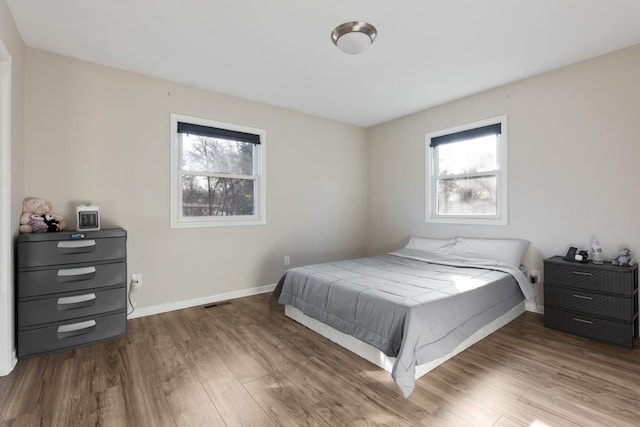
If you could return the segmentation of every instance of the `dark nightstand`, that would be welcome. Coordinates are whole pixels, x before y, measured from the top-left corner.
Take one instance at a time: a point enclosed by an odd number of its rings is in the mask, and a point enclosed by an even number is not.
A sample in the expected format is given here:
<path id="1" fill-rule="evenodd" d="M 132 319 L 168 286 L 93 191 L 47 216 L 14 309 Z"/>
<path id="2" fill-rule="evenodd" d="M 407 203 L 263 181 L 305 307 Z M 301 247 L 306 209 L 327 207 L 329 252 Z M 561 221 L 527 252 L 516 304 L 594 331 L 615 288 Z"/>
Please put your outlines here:
<path id="1" fill-rule="evenodd" d="M 581 263 L 565 261 L 560 255 L 544 260 L 544 301 L 545 307 L 544 326 L 596 340 L 633 348 L 635 339 L 638 335 L 638 264 L 631 267 L 614 266 L 608 263 L 598 265 L 591 262 Z"/>

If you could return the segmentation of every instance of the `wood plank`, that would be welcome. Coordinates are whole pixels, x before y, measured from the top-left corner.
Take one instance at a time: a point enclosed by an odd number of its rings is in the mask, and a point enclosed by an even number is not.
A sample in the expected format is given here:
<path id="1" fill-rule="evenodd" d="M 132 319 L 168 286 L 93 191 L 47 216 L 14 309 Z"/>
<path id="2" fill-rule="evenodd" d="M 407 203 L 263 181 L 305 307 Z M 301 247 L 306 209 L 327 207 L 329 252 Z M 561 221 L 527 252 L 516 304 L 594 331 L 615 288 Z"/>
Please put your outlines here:
<path id="1" fill-rule="evenodd" d="M 499 420 L 492 426 L 495 427 L 520 427 L 529 426 L 532 424 L 523 423 L 515 420 L 507 416 L 501 416 Z"/>
<path id="2" fill-rule="evenodd" d="M 519 400 L 544 408 L 551 406 L 564 412 L 566 418 L 582 426 L 608 426 L 627 427 L 638 426 L 638 418 L 629 418 L 624 415 L 613 412 L 604 412 L 591 406 L 589 402 L 584 402 L 577 400 L 572 396 L 564 395 L 560 393 L 547 393 L 543 390 L 531 388 Z"/>
<path id="3" fill-rule="evenodd" d="M 471 425 L 478 426 L 492 426 L 500 418 L 501 413 L 474 400 L 465 392 L 466 384 L 452 384 L 445 380 L 441 380 L 435 376 L 430 376 L 422 381 L 421 386 L 421 390 L 430 390 L 433 394 L 438 393 L 439 397 L 444 401 L 442 408 L 455 415 Z"/>
<path id="4" fill-rule="evenodd" d="M 274 426 L 268 416 L 256 402 L 245 388 L 219 358 L 213 348 L 202 348 L 193 352 L 189 352 L 186 356 L 189 363 L 193 368 L 194 372 L 227 425 L 250 426 Z"/>
<path id="5" fill-rule="evenodd" d="M 191 350 L 188 336 L 175 328 L 176 313 L 171 312 L 164 316 L 154 316 L 148 321 L 152 322 L 149 329 L 153 331 L 166 331 L 162 339 L 156 338 L 153 345 L 160 346 L 159 351 L 153 352 L 143 348 L 139 349 L 146 354 L 145 360 L 146 364 L 145 371 L 146 375 L 155 375 L 160 392 L 165 398 L 176 425 L 203 426 L 225 425 L 223 421 L 185 356 Z"/>
<path id="6" fill-rule="evenodd" d="M 505 415 L 523 425 L 533 425 L 537 422 L 547 425 L 579 425 L 559 414 L 551 407 L 546 410 L 540 410 L 536 407 L 518 400 L 532 385 L 522 381 L 514 376 L 504 373 L 504 366 L 492 366 L 490 370 L 485 364 L 494 362 L 489 359 L 483 359 L 478 363 L 477 355 L 471 352 L 464 352 L 428 374 L 429 377 L 442 378 L 457 384 L 461 384 L 465 386 L 470 399 Z M 446 376 L 440 375 L 446 372 Z"/>
<path id="7" fill-rule="evenodd" d="M 318 417 L 315 413 L 312 406 L 307 403 L 307 398 L 306 393 L 300 393 L 297 386 L 291 382 L 280 373 L 275 373 L 260 378 L 244 384 L 244 386 L 251 395 L 276 425 L 283 426 L 305 425 L 308 426 L 322 426 L 326 425 L 323 419 Z"/>
<path id="8" fill-rule="evenodd" d="M 124 361 L 124 369 L 122 373 L 123 381 L 122 393 L 125 404 L 126 417 L 129 425 L 156 425 L 169 426 L 176 425 L 173 415 L 169 407 L 169 403 L 163 389 L 160 377 L 166 374 L 158 370 L 158 365 L 156 361 L 157 353 L 151 350 L 142 342 L 125 346 L 121 350 Z"/>
<path id="9" fill-rule="evenodd" d="M 35 410 L 37 403 L 37 398 L 40 394 L 42 389 L 45 369 L 49 359 L 41 357 L 21 361 L 9 375 L 4 377 L 0 377 L 0 421 L 4 421 L 14 419 L 26 414 L 30 414 Z"/>
<path id="10" fill-rule="evenodd" d="M 448 410 L 444 409 L 438 409 L 429 415 L 421 421 L 421 425 L 432 427 L 472 427 L 475 425 L 469 423 Z"/>
<path id="11" fill-rule="evenodd" d="M 21 361 L 10 375 L 0 378 L 0 426 L 65 425 L 216 425 L 237 426 L 346 425 L 467 426 L 491 425 L 499 427 L 523 426 L 636 425 L 640 415 L 640 346 L 632 350 L 586 340 L 543 327 L 542 316 L 528 312 L 418 380 L 413 394 L 405 400 L 388 373 L 284 316 L 282 308 L 269 309 L 266 295 L 257 295 L 207 309 L 199 307 L 130 320 L 128 337 L 57 354 Z"/>

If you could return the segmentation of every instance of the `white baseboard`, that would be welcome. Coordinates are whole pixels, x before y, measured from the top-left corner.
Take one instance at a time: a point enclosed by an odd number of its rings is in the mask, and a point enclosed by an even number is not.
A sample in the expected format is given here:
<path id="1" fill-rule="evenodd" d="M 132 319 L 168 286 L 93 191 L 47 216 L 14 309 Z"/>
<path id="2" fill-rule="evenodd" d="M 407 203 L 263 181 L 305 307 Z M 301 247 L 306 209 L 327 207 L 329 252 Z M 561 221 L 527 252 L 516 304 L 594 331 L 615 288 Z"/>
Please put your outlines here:
<path id="1" fill-rule="evenodd" d="M 140 308 L 136 308 L 134 312 L 127 317 L 130 319 L 152 315 L 181 309 L 223 301 L 255 295 L 270 292 L 275 288 L 276 284 L 272 284 L 263 286 L 224 293 L 188 300 L 179 301 L 163 304 Z M 531 312 L 542 314 L 545 312 L 539 310 L 535 302 L 527 300 L 525 303 L 525 310 Z"/>
<path id="2" fill-rule="evenodd" d="M 17 363 L 17 357 L 16 352 L 15 350 L 11 352 L 10 360 L 8 362 L 4 363 L 3 362 L 3 366 L 0 366 L 0 377 L 6 376 L 7 375 L 12 372 L 12 371 Z"/>
<path id="3" fill-rule="evenodd" d="M 538 307 L 535 301 L 532 301 L 528 300 L 526 301 L 525 302 L 525 310 L 531 312 L 542 314 L 545 312 L 543 311 L 541 311 Z"/>
<path id="4" fill-rule="evenodd" d="M 272 284 L 263 286 L 224 293 L 188 300 L 179 301 L 151 306 L 147 307 L 137 308 L 128 317 L 129 319 L 147 316 L 176 310 L 223 301 L 255 295 L 270 292 L 275 288 L 276 284 Z"/>

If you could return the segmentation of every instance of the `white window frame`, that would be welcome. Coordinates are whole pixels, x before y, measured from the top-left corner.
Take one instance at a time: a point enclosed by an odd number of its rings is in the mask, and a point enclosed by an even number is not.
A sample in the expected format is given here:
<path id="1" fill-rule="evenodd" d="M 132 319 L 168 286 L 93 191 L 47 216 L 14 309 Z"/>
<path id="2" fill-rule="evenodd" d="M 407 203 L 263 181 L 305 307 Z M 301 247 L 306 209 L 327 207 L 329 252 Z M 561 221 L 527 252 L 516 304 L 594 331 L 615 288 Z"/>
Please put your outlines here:
<path id="1" fill-rule="evenodd" d="M 507 115 L 495 117 L 458 126 L 426 134 L 425 142 L 426 162 L 425 172 L 426 196 L 426 212 L 425 219 L 427 223 L 479 225 L 508 225 L 507 146 Z M 437 204 L 437 183 L 438 171 L 437 158 L 434 154 L 436 149 L 431 147 L 431 139 L 436 137 L 481 127 L 501 123 L 501 134 L 498 140 L 497 155 L 498 169 L 496 173 L 496 193 L 497 203 L 496 215 L 439 215 L 436 210 Z"/>
<path id="2" fill-rule="evenodd" d="M 253 226 L 266 224 L 266 130 L 229 123 L 171 113 L 171 202 L 170 222 L 171 228 L 192 228 L 230 226 Z M 178 122 L 181 122 L 253 134 L 260 136 L 260 144 L 254 145 L 254 176 L 254 215 L 228 217 L 224 216 L 189 217 L 182 216 L 182 172 L 180 168 L 181 144 L 181 138 L 178 132 Z"/>

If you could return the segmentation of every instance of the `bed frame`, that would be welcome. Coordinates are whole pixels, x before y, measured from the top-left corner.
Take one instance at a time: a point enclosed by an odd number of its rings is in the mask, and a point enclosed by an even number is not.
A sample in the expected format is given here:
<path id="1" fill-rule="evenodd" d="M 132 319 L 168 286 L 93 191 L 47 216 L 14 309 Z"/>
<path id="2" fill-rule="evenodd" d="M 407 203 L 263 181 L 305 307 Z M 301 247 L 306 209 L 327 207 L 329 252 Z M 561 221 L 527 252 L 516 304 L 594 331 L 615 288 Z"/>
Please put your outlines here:
<path id="1" fill-rule="evenodd" d="M 318 320 L 308 316 L 293 306 L 285 305 L 285 315 L 372 363 L 390 372 L 397 358 L 387 356 L 378 349 L 358 339 L 337 330 Z M 417 366 L 415 376 L 416 380 L 446 361 L 507 324 L 525 312 L 525 306 L 523 301 L 495 320 L 486 325 L 461 343 L 451 352 L 439 358 Z"/>

